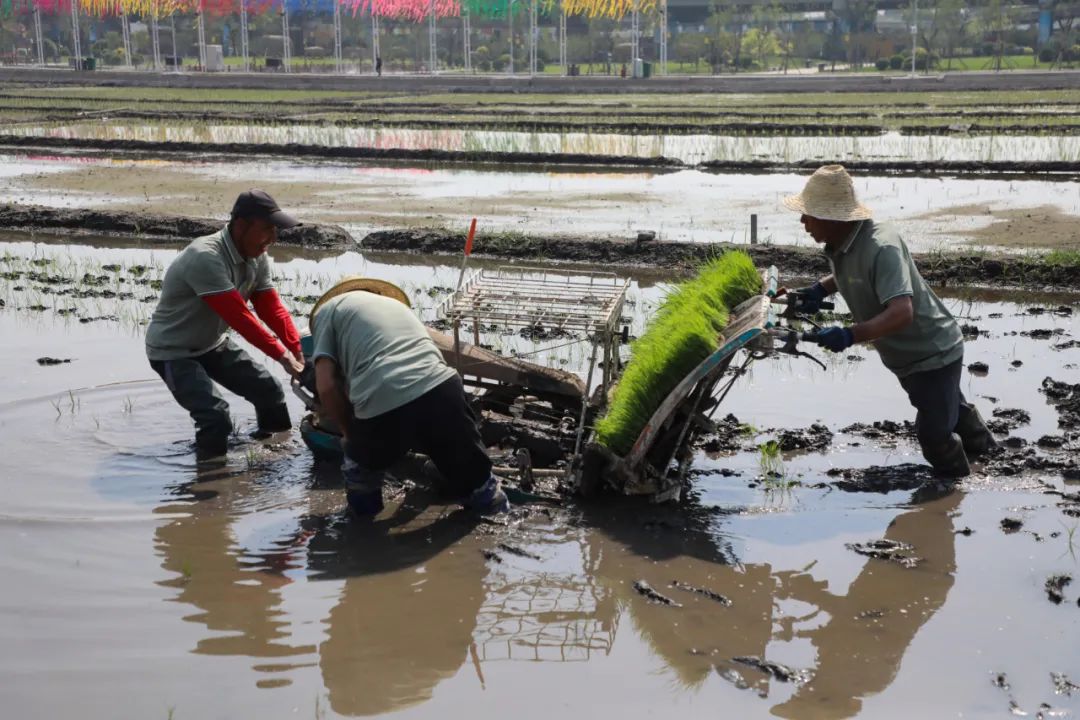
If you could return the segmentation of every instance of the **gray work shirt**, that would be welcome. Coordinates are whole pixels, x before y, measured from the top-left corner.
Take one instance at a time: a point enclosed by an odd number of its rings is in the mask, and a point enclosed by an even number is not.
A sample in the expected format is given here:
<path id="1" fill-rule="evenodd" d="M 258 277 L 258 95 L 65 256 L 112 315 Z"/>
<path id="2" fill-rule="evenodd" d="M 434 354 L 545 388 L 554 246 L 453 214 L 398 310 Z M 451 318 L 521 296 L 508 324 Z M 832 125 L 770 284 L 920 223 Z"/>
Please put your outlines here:
<path id="1" fill-rule="evenodd" d="M 252 259 L 242 257 L 233 242 L 226 227 L 217 233 L 195 239 L 175 258 L 166 271 L 160 297 L 146 333 L 146 349 L 149 360 L 164 361 L 198 356 L 218 347 L 227 338 L 228 324 L 201 298 L 237 289 L 246 302 L 254 292 L 272 288 L 270 258 L 264 253 Z"/>
<path id="2" fill-rule="evenodd" d="M 963 355 L 962 333 L 955 319 L 919 274 L 908 249 L 893 226 L 866 220 L 859 225 L 845 244 L 835 251 L 826 250 L 837 286 L 857 322 L 865 322 L 884 311 L 889 300 L 902 296 L 911 296 L 914 314 L 913 322 L 905 329 L 873 342 L 884 364 L 900 378 L 913 373 L 938 369 L 961 359 Z"/>
<path id="3" fill-rule="evenodd" d="M 331 299 L 320 308 L 313 320 L 313 362 L 322 357 L 332 358 L 341 370 L 356 417 L 362 419 L 376 417 L 413 401 L 455 375 L 456 371 L 448 366 L 427 329 L 407 306 L 396 300 L 368 292 L 356 291 Z"/>

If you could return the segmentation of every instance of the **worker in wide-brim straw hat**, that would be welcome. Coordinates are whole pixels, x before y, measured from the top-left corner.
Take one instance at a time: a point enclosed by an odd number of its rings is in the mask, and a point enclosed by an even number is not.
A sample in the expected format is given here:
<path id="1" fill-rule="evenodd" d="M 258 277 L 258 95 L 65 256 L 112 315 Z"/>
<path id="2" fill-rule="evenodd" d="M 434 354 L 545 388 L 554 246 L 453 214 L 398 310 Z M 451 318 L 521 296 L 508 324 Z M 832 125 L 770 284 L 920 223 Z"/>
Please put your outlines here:
<path id="1" fill-rule="evenodd" d="M 964 349 L 963 335 L 955 319 L 921 276 L 905 243 L 891 224 L 874 221 L 871 210 L 857 200 L 853 179 L 841 165 L 829 165 L 819 168 L 808 180 L 801 193 L 783 199 L 784 206 L 801 214 L 802 225 L 815 241 L 821 244 L 834 272 L 808 287 L 794 291 L 804 312 L 816 312 L 825 298 L 839 291 L 853 315 L 854 325 L 829 327 L 818 333 L 818 342 L 832 352 L 843 352 L 855 343 L 873 343 L 885 366 L 896 375 L 916 410 L 916 434 L 925 459 L 943 476 L 962 477 L 970 472 L 969 457 L 985 453 L 997 446 L 977 409 L 968 403 L 960 389 Z"/>
<path id="2" fill-rule="evenodd" d="M 218 383 L 252 403 L 256 412 L 257 427 L 251 436 L 259 440 L 292 428 L 281 385 L 227 335 L 230 328 L 295 377 L 304 369 L 299 333 L 273 285 L 272 266 L 265 250 L 277 240 L 277 231 L 301 224 L 280 209 L 274 199 L 262 190 L 254 189 L 241 193 L 235 201 L 228 224 L 216 233 L 193 240 L 170 264 L 164 276 L 159 301 L 146 332 L 145 347 L 151 366 L 162 378 L 178 403 L 189 412 L 196 426 L 196 460 L 201 466 L 224 464 L 229 436 L 234 430 L 228 404 L 214 385 Z"/>
<path id="3" fill-rule="evenodd" d="M 439 470 L 446 492 L 463 497 L 466 505 L 484 513 L 506 511 L 508 501 L 496 478 L 459 374 L 445 363 L 440 349 L 410 307 L 407 295 L 388 281 L 350 276 L 337 283 L 318 300 L 311 313 L 310 326 L 313 343 L 312 359 L 320 414 L 330 419 L 342 431 L 345 459 L 342 467 L 349 506 L 357 515 L 371 517 L 383 509 L 382 490 L 387 469 L 410 451 L 425 453 Z"/>

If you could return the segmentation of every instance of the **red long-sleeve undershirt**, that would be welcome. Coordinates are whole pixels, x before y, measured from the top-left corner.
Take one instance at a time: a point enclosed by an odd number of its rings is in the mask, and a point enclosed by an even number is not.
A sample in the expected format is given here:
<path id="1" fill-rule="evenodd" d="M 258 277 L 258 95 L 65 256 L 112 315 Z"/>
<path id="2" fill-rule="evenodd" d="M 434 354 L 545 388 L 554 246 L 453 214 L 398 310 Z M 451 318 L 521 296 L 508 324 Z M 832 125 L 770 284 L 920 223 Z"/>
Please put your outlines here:
<path id="1" fill-rule="evenodd" d="M 278 293 L 274 288 L 253 292 L 252 301 L 256 314 L 269 327 L 289 351 L 298 356 L 301 352 L 300 335 L 293 322 L 291 315 L 282 302 Z"/>
<path id="2" fill-rule="evenodd" d="M 286 346 L 296 354 L 300 351 L 299 335 L 286 308 L 282 304 L 276 290 L 270 289 L 253 294 L 252 301 L 260 317 L 281 339 L 275 338 L 251 311 L 238 290 L 234 289 L 226 292 L 202 296 L 203 300 L 231 327 L 258 349 L 273 359 L 280 359 L 287 351 Z"/>

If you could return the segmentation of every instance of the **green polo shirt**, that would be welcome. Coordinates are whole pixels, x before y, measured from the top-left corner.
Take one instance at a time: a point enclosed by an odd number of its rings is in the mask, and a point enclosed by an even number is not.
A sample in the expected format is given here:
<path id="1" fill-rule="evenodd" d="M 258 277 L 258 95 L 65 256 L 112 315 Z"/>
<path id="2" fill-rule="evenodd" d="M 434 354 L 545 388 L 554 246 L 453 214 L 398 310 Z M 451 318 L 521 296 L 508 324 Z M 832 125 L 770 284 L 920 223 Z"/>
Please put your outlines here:
<path id="1" fill-rule="evenodd" d="M 252 259 L 242 257 L 233 242 L 226 227 L 217 233 L 195 239 L 175 258 L 166 271 L 160 297 L 146 333 L 146 349 L 149 360 L 164 361 L 198 356 L 219 346 L 227 338 L 228 324 L 201 298 L 237 289 L 246 302 L 254 292 L 271 288 L 271 261 L 266 253 Z"/>
<path id="2" fill-rule="evenodd" d="M 911 296 L 914 314 L 913 322 L 904 330 L 876 340 L 874 344 L 884 364 L 899 377 L 944 367 L 963 357 L 963 342 L 961 330 L 949 311 L 921 277 L 905 244 L 892 226 L 867 220 L 859 224 L 846 243 L 836 251 L 826 250 L 837 286 L 857 322 L 867 321 L 884 311 L 889 300 L 901 296 Z"/>
<path id="3" fill-rule="evenodd" d="M 312 328 L 313 344 L 312 360 L 327 356 L 336 362 L 346 380 L 349 398 L 357 418 L 368 419 L 398 408 L 418 398 L 455 375 L 456 371 L 446 364 L 440 351 L 424 326 L 409 307 L 396 300 L 371 293 L 359 291 L 346 293 L 330 300 L 315 315 Z"/>

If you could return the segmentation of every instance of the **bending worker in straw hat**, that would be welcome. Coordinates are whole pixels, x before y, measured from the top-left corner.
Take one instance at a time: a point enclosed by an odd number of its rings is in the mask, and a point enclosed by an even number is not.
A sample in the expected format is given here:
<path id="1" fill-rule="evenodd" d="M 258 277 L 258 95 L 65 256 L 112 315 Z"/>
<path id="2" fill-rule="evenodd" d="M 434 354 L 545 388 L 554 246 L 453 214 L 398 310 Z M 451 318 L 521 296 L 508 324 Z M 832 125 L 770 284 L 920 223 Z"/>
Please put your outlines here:
<path id="1" fill-rule="evenodd" d="M 800 291 L 805 312 L 816 312 L 825 298 L 839 291 L 856 321 L 851 327 L 830 327 L 820 332 L 818 342 L 833 352 L 842 352 L 855 343 L 873 343 L 885 366 L 896 374 L 916 411 L 916 433 L 924 456 L 939 474 L 956 478 L 969 474 L 969 456 L 984 453 L 997 446 L 976 408 L 965 400 L 960 388 L 964 348 L 961 330 L 952 315 L 921 277 L 906 246 L 893 226 L 873 221 L 870 210 L 856 201 L 852 179 L 841 165 L 818 168 L 799 195 L 784 198 L 785 206 L 802 214 L 801 223 L 815 241 L 822 244 L 834 272 Z"/>
<path id="2" fill-rule="evenodd" d="M 383 509 L 382 489 L 386 470 L 411 450 L 426 454 L 449 485 L 447 489 L 466 497 L 465 504 L 481 512 L 502 512 L 508 508 L 507 498 L 495 477 L 459 374 L 447 365 L 431 336 L 410 308 L 407 296 L 398 287 L 380 280 L 348 277 L 323 295 L 311 312 L 312 356 L 320 414 L 327 416 L 342 432 L 345 457 L 343 470 L 349 506 L 360 516 L 373 516 Z"/>
<path id="3" fill-rule="evenodd" d="M 152 368 L 162 377 L 178 403 L 189 412 L 196 425 L 196 458 L 202 464 L 223 462 L 232 425 L 228 404 L 215 387 L 216 382 L 255 405 L 258 428 L 251 436 L 258 438 L 292 428 L 282 387 L 264 368 L 227 337 L 229 326 L 295 377 L 304 369 L 298 331 L 271 282 L 271 264 L 265 250 L 277 239 L 277 230 L 300 225 L 295 219 L 280 210 L 275 201 L 261 189 L 241 193 L 235 202 L 228 225 L 215 234 L 194 240 L 172 261 L 164 277 L 160 298 L 147 330 L 146 349 Z M 250 300 L 259 319 L 248 308 Z"/>

